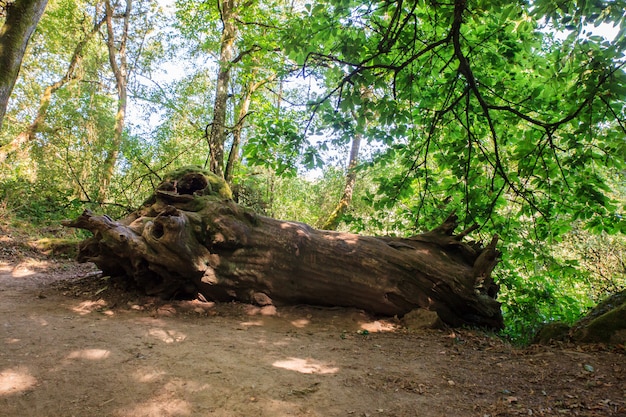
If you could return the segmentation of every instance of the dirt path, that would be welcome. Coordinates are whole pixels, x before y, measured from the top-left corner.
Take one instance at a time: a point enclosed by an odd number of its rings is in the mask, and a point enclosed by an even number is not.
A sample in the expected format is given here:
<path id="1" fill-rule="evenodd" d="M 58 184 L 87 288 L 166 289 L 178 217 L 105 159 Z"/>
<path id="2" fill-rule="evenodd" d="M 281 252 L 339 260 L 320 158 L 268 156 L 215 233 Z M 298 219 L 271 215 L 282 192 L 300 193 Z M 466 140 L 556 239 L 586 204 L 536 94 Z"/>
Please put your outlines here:
<path id="1" fill-rule="evenodd" d="M 376 320 L 356 310 L 297 307 L 262 310 L 242 305 L 218 305 L 196 302 L 166 304 L 126 293 L 107 280 L 96 276 L 86 280 L 78 280 L 91 272 L 93 267 L 66 262 L 27 259 L 17 262 L 6 256 L 0 259 L 0 415 L 6 417 L 117 416 L 121 417 L 176 416 L 496 416 L 535 415 L 626 416 L 626 357 L 620 349 L 578 348 L 574 346 L 540 347 L 518 350 L 497 339 L 470 330 L 409 333 L 388 321 Z"/>

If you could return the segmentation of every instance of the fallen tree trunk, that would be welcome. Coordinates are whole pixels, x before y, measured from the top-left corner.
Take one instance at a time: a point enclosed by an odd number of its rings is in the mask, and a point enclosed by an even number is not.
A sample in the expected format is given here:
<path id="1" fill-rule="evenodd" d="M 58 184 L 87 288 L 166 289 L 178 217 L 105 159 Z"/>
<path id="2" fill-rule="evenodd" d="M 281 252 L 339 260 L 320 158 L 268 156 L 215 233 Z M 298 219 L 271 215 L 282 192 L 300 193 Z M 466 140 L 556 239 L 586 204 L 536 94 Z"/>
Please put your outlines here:
<path id="1" fill-rule="evenodd" d="M 464 243 L 460 240 L 474 228 L 453 236 L 457 218 L 453 214 L 439 227 L 427 233 L 407 238 L 374 237 L 345 233 L 316 230 L 302 223 L 282 221 L 258 215 L 234 203 L 226 183 L 210 172 L 189 168 L 174 172 L 162 181 L 151 198 L 138 210 L 120 221 L 86 211 L 75 220 L 64 222 L 65 226 L 90 230 L 94 236 L 81 243 L 78 260 L 97 264 L 107 275 L 128 277 L 149 294 L 165 297 L 200 296 L 217 301 L 236 300 L 264 305 L 301 303 L 353 307 L 384 315 L 403 315 L 417 307 L 436 311 L 442 320 L 451 325 L 478 325 L 497 329 L 503 326 L 500 304 L 496 300 L 498 289 L 490 275 L 498 260 L 497 236 L 485 248 L 476 243 Z"/>

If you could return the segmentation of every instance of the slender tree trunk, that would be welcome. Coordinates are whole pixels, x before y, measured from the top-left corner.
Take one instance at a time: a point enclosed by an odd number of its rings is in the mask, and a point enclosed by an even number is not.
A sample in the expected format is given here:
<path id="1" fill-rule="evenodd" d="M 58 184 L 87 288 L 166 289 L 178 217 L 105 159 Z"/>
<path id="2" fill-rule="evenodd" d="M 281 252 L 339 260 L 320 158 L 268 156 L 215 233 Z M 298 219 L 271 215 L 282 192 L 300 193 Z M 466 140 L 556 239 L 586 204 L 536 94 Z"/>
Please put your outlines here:
<path id="1" fill-rule="evenodd" d="M 0 28 L 0 130 L 8 105 L 8 101 L 20 71 L 22 60 L 31 36 L 35 29 L 45 9 L 48 2 L 47 0 L 17 0 L 7 8 L 5 23 Z"/>
<path id="2" fill-rule="evenodd" d="M 224 178 L 228 184 L 232 184 L 234 167 L 239 159 L 239 149 L 241 142 L 241 135 L 242 133 L 244 120 L 248 113 L 253 93 L 252 86 L 249 86 L 246 90 L 245 96 L 240 104 L 239 111 L 237 117 L 237 122 L 232 132 L 233 138 L 232 144 L 224 173 Z"/>
<path id="3" fill-rule="evenodd" d="M 346 175 L 346 179 L 343 194 L 338 204 L 321 228 L 324 230 L 336 230 L 344 214 L 351 203 L 354 188 L 356 181 L 356 168 L 358 164 L 359 151 L 364 131 L 368 125 L 367 117 L 360 119 L 356 111 L 352 109 L 351 114 L 357 126 L 356 132 L 353 136 Z M 373 92 L 369 89 L 363 89 L 361 92 L 361 97 L 363 101 L 361 111 L 367 111 L 367 107 L 373 97 Z"/>
<path id="4" fill-rule="evenodd" d="M 266 79 L 256 82 L 251 83 L 247 86 L 245 94 L 240 104 L 237 118 L 237 122 L 233 130 L 233 140 L 226 166 L 224 176 L 225 179 L 228 184 L 232 183 L 234 167 L 239 159 L 239 150 L 241 143 L 241 136 L 245 119 L 249 113 L 249 109 L 253 95 L 260 87 L 276 78 L 276 74 Z M 251 78 L 254 78 L 255 73 Z"/>
<path id="5" fill-rule="evenodd" d="M 37 115 L 35 119 L 26 130 L 18 134 L 16 138 L 6 145 L 0 148 L 0 163 L 4 162 L 10 153 L 17 151 L 25 144 L 34 140 L 37 133 L 43 130 L 46 117 L 50 102 L 54 93 L 76 77 L 75 73 L 76 69 L 83 57 L 84 48 L 99 30 L 105 20 L 101 18 L 77 45 L 75 49 L 66 72 L 61 79 L 46 87 L 41 97 Z"/>
<path id="6" fill-rule="evenodd" d="M 108 194 L 108 189 L 112 179 L 119 154 L 125 122 L 126 109 L 127 105 L 127 94 L 128 68 L 126 50 L 132 6 L 132 0 L 126 0 L 126 6 L 124 14 L 123 28 L 118 47 L 116 43 L 113 25 L 113 14 L 114 10 L 111 5 L 109 0 L 105 0 L 106 11 L 107 43 L 111 68 L 115 77 L 118 96 L 117 110 L 115 120 L 114 135 L 111 141 L 108 145 L 107 153 L 102 166 L 103 171 L 99 189 L 98 197 L 99 201 L 105 201 Z"/>
<path id="7" fill-rule="evenodd" d="M 327 220 L 321 228 L 324 230 L 336 230 L 340 222 L 343 215 L 349 206 L 352 200 L 353 192 L 356 181 L 356 167 L 358 163 L 358 158 L 362 135 L 361 133 L 356 133 L 352 140 L 352 142 L 347 171 L 346 176 L 346 180 L 343 194 L 338 204 Z"/>
<path id="8" fill-rule="evenodd" d="M 221 18 L 223 26 L 222 32 L 218 74 L 212 121 L 209 138 L 210 164 L 210 170 L 219 176 L 224 176 L 224 145 L 226 137 L 226 117 L 228 98 L 228 90 L 230 82 L 232 62 L 234 55 L 234 44 L 237 33 L 234 17 L 235 5 L 235 0 L 219 0 Z"/>

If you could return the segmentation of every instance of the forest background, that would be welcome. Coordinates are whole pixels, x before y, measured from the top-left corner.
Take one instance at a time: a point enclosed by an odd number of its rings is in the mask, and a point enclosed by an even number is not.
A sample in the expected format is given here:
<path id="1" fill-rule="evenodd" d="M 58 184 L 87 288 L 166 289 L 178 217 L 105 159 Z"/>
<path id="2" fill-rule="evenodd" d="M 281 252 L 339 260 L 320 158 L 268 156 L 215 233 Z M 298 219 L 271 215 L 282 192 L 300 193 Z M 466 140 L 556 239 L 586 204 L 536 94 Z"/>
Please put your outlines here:
<path id="1" fill-rule="evenodd" d="M 319 228 L 344 230 L 373 235 L 408 236 L 434 228 L 453 212 L 479 237 L 500 236 L 501 261 L 494 274 L 499 285 L 508 336 L 525 343 L 543 323 L 560 320 L 570 324 L 604 297 L 626 289 L 625 159 L 626 155 L 625 1 L 384 1 L 178 0 L 174 2 L 50 0 L 28 46 L 0 133 L 0 215 L 2 225 L 40 237 L 85 236 L 59 228 L 60 220 L 74 217 L 87 208 L 119 218 L 141 204 L 166 172 L 187 165 L 200 165 L 226 177 L 239 203 L 274 218 L 302 221 Z M 2 19 L 12 2 L 1 2 Z"/>

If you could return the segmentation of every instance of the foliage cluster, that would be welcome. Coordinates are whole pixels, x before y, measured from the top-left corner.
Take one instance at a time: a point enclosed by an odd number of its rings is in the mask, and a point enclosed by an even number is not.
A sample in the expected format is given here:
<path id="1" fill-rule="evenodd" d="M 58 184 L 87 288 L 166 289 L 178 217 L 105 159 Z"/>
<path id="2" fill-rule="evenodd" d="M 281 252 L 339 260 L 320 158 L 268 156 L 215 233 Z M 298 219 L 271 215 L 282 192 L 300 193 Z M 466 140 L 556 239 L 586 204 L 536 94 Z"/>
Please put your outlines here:
<path id="1" fill-rule="evenodd" d="M 114 141 L 119 102 L 101 13 L 106 2 L 95 0 L 51 0 L 31 43 L 0 136 L 0 200 L 5 215 L 38 223 L 73 216 L 85 206 L 119 216 L 141 203 L 166 172 L 187 165 L 210 166 L 216 123 L 219 76 L 229 75 L 223 122 L 223 166 L 233 168 L 229 179 L 238 201 L 268 215 L 322 226 L 341 196 L 346 179 L 345 161 L 353 138 L 363 137 L 353 199 L 340 227 L 360 233 L 407 236 L 432 228 L 454 210 L 468 227 L 478 223 L 477 238 L 488 239 L 495 233 L 501 237 L 502 262 L 496 272 L 510 336 L 525 341 L 541 323 L 556 320 L 572 321 L 606 294 L 625 288 L 626 114 L 626 1 L 516 1 L 456 0 L 445 3 L 422 0 L 322 0 L 294 3 L 279 0 L 221 1 L 178 0 L 167 9 L 156 1 L 132 2 L 131 28 L 123 28 L 123 4 L 115 4 L 113 36 L 128 30 L 128 108 L 121 142 Z M 111 179 L 103 164 L 111 154 L 119 155 Z M 613 26 L 615 34 L 604 38 L 598 30 Z"/>

